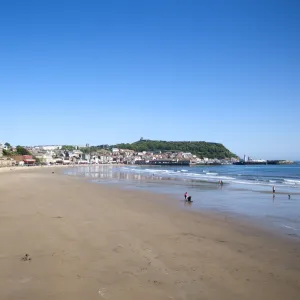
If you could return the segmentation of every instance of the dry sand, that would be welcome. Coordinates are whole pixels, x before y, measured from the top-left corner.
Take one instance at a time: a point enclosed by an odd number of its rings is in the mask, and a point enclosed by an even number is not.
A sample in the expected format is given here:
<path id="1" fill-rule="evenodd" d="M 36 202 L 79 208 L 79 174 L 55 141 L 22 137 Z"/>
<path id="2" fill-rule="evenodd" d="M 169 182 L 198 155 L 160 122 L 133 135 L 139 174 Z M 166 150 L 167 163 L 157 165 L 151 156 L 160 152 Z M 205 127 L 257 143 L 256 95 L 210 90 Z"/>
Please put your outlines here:
<path id="1" fill-rule="evenodd" d="M 85 300 L 100 299 L 144 300 L 163 299 L 249 299 L 296 300 L 300 299 L 300 256 L 299 241 L 283 238 L 225 216 L 185 211 L 179 208 L 176 200 L 144 192 L 130 191 L 90 183 L 82 179 L 61 175 L 57 168 L 52 175 L 52 169 L 42 168 L 34 171 L 6 172 L 0 174 L 0 299 L 23 299 L 27 300 L 44 299 Z"/>

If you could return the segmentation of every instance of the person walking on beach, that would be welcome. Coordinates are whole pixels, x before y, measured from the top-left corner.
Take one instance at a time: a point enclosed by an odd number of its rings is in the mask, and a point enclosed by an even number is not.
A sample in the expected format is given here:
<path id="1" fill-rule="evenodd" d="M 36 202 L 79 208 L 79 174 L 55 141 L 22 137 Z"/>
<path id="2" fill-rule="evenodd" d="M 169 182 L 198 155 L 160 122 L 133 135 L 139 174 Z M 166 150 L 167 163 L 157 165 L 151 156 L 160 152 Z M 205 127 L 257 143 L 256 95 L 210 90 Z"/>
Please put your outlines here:
<path id="1" fill-rule="evenodd" d="M 274 195 L 276 191 L 275 192 L 275 187 L 274 185 L 272 189 L 273 193 Z"/>
<path id="2" fill-rule="evenodd" d="M 187 200 L 188 196 L 188 193 L 186 191 L 184 195 L 185 200 Z"/>

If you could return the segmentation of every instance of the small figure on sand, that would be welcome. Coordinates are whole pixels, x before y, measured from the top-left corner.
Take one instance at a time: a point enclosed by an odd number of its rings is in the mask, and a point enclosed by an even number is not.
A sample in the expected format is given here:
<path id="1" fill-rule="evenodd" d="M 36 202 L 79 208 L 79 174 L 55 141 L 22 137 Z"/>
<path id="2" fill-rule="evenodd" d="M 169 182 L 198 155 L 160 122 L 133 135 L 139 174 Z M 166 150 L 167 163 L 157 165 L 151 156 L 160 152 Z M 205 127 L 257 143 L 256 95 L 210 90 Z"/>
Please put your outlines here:
<path id="1" fill-rule="evenodd" d="M 184 195 L 185 200 L 187 200 L 188 196 L 188 193 L 186 191 Z"/>
<path id="2" fill-rule="evenodd" d="M 186 191 L 184 195 L 185 201 L 190 202 L 192 202 L 191 197 L 192 196 L 188 196 L 188 194 Z"/>
<path id="3" fill-rule="evenodd" d="M 272 189 L 274 195 L 276 192 L 275 187 L 274 185 Z"/>
<path id="4" fill-rule="evenodd" d="M 288 195 L 288 199 L 291 199 L 291 195 L 289 193 Z"/>

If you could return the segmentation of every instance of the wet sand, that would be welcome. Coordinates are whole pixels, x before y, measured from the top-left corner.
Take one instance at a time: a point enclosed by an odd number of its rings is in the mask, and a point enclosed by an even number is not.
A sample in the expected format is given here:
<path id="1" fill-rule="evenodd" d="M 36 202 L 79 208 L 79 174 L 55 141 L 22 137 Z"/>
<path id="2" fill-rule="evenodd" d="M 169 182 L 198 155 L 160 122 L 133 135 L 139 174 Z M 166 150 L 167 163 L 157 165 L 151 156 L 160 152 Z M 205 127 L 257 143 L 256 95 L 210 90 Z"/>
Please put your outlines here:
<path id="1" fill-rule="evenodd" d="M 0 242 L 0 299 L 62 299 L 66 300 L 93 299 L 229 299 L 273 299 L 300 299 L 300 240 L 287 239 L 253 225 L 230 218 L 223 214 L 213 214 L 181 210 L 171 197 L 140 191 L 119 189 L 114 187 L 91 183 L 81 178 L 64 176 L 59 169 L 41 168 L 34 170 L 23 170 L 19 172 L 1 172 L 0 177 Z"/>

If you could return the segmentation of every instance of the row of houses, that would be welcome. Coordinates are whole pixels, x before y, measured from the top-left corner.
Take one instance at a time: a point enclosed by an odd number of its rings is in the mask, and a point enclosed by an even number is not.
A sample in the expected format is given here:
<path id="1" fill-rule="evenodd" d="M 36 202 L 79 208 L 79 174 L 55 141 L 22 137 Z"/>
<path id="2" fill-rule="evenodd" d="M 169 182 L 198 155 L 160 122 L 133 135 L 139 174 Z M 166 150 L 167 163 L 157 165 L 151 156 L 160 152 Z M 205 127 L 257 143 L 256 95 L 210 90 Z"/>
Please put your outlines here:
<path id="1" fill-rule="evenodd" d="M 189 152 L 181 152 L 169 151 L 165 152 L 159 151 L 146 151 L 136 152 L 132 150 L 124 149 L 112 148 L 112 154 L 113 160 L 119 163 L 132 164 L 155 164 L 159 161 L 170 162 L 183 162 L 191 164 L 230 164 L 236 161 L 236 158 L 226 159 L 218 159 L 200 158 L 193 154 Z"/>
<path id="2" fill-rule="evenodd" d="M 18 165 L 28 165 L 33 164 L 36 162 L 35 161 L 31 155 L 15 155 L 8 157 L 4 156 L 3 154 L 3 150 L 10 150 L 15 151 L 15 149 L 14 147 L 10 147 L 6 144 L 0 143 L 0 167 L 8 167 Z"/>
<path id="3" fill-rule="evenodd" d="M 31 155 L 14 155 L 16 156 L 7 157 L 3 157 L 5 156 L 0 157 L 0 167 L 7 167 L 19 165 L 19 166 L 26 165 L 33 165 L 37 162 L 36 161 Z"/>
<path id="4" fill-rule="evenodd" d="M 189 152 L 174 152 L 168 151 L 170 152 L 154 151 L 156 152 L 150 151 L 146 151 L 136 152 L 132 150 L 124 149 L 112 148 L 112 156 L 116 158 L 117 162 L 128 164 L 140 164 L 149 163 L 157 161 L 187 161 L 191 162 L 193 161 L 196 163 L 198 159 L 196 155 L 194 155 Z"/>
<path id="5" fill-rule="evenodd" d="M 95 151 L 89 153 L 77 145 L 74 150 L 65 150 L 66 148 L 59 145 L 50 145 L 48 146 L 43 146 L 27 147 L 27 150 L 31 152 L 33 156 L 30 157 L 20 156 L 13 159 L 19 164 L 32 164 L 36 163 L 34 157 L 40 162 L 47 165 L 56 164 L 112 164 L 116 163 L 131 164 L 147 164 L 151 163 L 155 164 L 158 161 L 184 161 L 190 164 L 217 164 L 232 163 L 232 160 L 220 160 L 216 159 L 200 158 L 189 152 L 181 152 L 169 151 L 165 152 L 159 151 L 137 151 L 126 149 L 113 148 L 110 150 L 106 148 L 98 149 Z M 1 149 L 5 149 L 5 145 L 0 144 L 0 156 L 2 153 Z M 91 148 L 86 148 L 87 150 Z"/>

